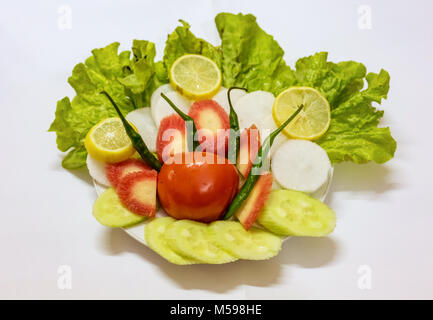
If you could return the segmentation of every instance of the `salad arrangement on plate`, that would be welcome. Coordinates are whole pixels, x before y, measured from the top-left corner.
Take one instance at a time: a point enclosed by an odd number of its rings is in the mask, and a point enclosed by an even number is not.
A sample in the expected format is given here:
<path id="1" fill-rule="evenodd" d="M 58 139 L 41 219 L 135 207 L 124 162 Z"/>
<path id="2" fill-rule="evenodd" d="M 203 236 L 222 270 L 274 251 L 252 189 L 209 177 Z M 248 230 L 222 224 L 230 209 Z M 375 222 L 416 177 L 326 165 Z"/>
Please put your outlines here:
<path id="1" fill-rule="evenodd" d="M 242 259 L 257 260 L 268 259 L 278 254 L 283 239 L 289 236 L 326 236 L 335 229 L 336 214 L 322 202 L 330 182 L 334 164 L 344 161 L 384 163 L 393 157 L 397 145 L 389 129 L 378 126 L 383 113 L 371 104 L 386 98 L 389 87 L 389 75 L 384 69 L 377 73 L 367 73 L 364 64 L 352 61 L 336 63 L 327 61 L 327 53 L 321 52 L 298 60 L 294 70 L 283 61 L 284 52 L 274 39 L 259 27 L 253 15 L 221 13 L 214 18 L 222 41 L 218 47 L 196 37 L 184 20 L 167 38 L 163 59 L 155 62 L 155 45 L 149 41 L 133 40 L 132 51 L 118 52 L 119 42 L 95 50 L 84 63 L 76 65 L 68 81 L 77 93 L 72 102 L 67 96 L 58 102 L 55 119 L 48 130 L 56 132 L 58 149 L 67 153 L 61 165 L 68 170 L 86 166 L 100 191 L 93 208 L 94 217 L 104 226 L 141 229 L 140 240 L 168 261 L 180 265 L 203 263 L 220 264 Z"/>

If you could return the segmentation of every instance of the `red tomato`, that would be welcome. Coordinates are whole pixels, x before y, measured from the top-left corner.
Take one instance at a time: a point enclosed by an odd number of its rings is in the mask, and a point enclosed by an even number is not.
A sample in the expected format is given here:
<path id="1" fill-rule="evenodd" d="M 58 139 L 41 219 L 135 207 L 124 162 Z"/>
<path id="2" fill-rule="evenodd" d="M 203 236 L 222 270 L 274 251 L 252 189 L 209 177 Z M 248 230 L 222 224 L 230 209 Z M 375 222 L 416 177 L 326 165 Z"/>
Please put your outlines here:
<path id="1" fill-rule="evenodd" d="M 238 189 L 239 177 L 235 166 L 226 159 L 212 153 L 200 152 L 182 154 L 187 158 L 182 164 L 170 163 L 165 163 L 162 167 L 158 176 L 158 186 L 157 190 L 160 202 L 162 206 L 169 215 L 177 219 L 189 219 L 204 222 L 208 222 L 216 220 L 224 213 L 234 197 Z"/>

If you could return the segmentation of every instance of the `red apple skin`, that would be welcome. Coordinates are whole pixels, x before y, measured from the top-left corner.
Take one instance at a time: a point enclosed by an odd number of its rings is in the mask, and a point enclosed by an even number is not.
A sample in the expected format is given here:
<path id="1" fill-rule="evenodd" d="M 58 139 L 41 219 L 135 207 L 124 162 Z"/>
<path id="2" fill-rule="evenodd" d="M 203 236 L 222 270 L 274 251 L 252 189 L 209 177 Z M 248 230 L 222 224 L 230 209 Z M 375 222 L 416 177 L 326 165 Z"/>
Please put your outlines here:
<path id="1" fill-rule="evenodd" d="M 163 165 L 158 176 L 158 186 L 157 190 L 160 203 L 167 213 L 175 219 L 188 219 L 203 222 L 210 222 L 219 219 L 227 209 L 237 192 L 239 181 L 239 177 L 235 166 L 226 159 L 212 153 L 198 152 L 184 154 L 184 158 L 188 159 L 182 163 L 168 163 Z"/>

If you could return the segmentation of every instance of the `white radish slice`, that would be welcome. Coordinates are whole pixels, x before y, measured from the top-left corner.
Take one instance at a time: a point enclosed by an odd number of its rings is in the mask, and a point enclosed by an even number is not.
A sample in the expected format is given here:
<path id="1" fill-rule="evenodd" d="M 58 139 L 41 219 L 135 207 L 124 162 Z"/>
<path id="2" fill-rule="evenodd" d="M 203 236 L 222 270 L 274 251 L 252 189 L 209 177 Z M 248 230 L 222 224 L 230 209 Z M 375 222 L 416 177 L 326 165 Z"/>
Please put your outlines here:
<path id="1" fill-rule="evenodd" d="M 259 123 L 260 121 L 267 116 L 272 115 L 272 109 L 275 98 L 271 93 L 264 91 L 256 91 L 247 94 L 237 100 L 233 105 L 238 117 L 240 129 L 249 128 L 251 125 Z"/>
<path id="2" fill-rule="evenodd" d="M 164 98 L 160 97 L 155 104 L 151 106 L 151 114 L 155 124 L 158 129 L 162 119 L 172 114 L 176 113 Z M 184 97 L 176 91 L 171 91 L 166 93 L 166 95 L 179 109 L 185 113 L 188 113 L 191 105 L 191 101 Z"/>
<path id="3" fill-rule="evenodd" d="M 256 124 L 257 128 L 259 129 L 261 140 L 264 141 L 267 136 L 273 131 L 278 128 L 273 118 L 272 114 L 270 114 L 259 120 Z"/>
<path id="4" fill-rule="evenodd" d="M 228 89 L 224 87 L 222 87 L 219 91 L 212 99 L 216 101 L 226 112 L 228 114 L 230 113 L 230 109 L 227 94 Z M 242 97 L 247 94 L 246 91 L 239 89 L 233 89 L 230 94 L 231 98 L 232 105 L 233 105 Z"/>
<path id="5" fill-rule="evenodd" d="M 150 106 L 155 105 L 161 96 L 161 92 L 165 94 L 169 92 L 174 91 L 173 87 L 169 84 L 164 84 L 156 89 L 153 93 L 151 97 Z"/>
<path id="6" fill-rule="evenodd" d="M 137 109 L 132 111 L 126 115 L 126 119 L 130 122 L 137 128 L 138 132 L 147 146 L 151 152 L 156 152 L 156 148 L 157 130 L 156 126 L 152 118 L 150 108 L 146 107 L 147 108 L 143 108 Z"/>
<path id="7" fill-rule="evenodd" d="M 106 171 L 105 168 L 106 164 L 103 162 L 97 160 L 92 157 L 88 154 L 87 157 L 86 161 L 90 176 L 96 181 L 100 184 L 110 188 L 111 184 L 108 179 L 106 175 Z"/>
<path id="8" fill-rule="evenodd" d="M 261 141 L 263 144 L 263 142 L 267 137 L 270 133 L 277 129 L 277 126 L 273 118 L 272 114 L 269 114 L 258 122 L 256 125 L 259 130 L 260 134 Z M 283 132 L 280 132 L 274 140 L 273 144 L 270 151 L 270 158 L 272 159 L 273 155 L 278 148 L 285 142 L 289 140 L 288 139 L 284 134 Z"/>
<path id="9" fill-rule="evenodd" d="M 326 183 L 329 177 L 329 173 L 331 169 L 331 163 L 325 150 L 313 142 L 305 140 L 288 140 L 276 150 L 272 159 L 271 166 L 273 176 L 282 187 L 309 193 L 313 193 Z"/>

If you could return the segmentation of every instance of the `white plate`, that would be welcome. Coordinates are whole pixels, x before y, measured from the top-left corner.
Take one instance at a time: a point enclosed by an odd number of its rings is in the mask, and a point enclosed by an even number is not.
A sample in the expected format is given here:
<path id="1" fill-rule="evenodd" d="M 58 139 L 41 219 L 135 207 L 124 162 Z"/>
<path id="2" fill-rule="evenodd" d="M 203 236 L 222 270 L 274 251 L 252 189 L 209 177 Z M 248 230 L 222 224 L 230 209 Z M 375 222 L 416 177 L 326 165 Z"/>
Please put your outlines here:
<path id="1" fill-rule="evenodd" d="M 144 235 L 145 231 L 145 225 L 152 219 L 148 219 L 136 225 L 126 228 L 122 228 L 126 233 L 139 242 L 147 246 Z M 332 181 L 333 173 L 334 170 L 332 166 L 329 172 L 329 177 L 327 181 L 320 189 L 315 192 L 312 196 L 322 201 L 324 201 L 329 192 Z M 96 192 L 99 196 L 107 188 L 93 180 Z M 159 207 L 156 214 L 157 217 L 162 217 L 167 216 L 166 212 L 160 207 Z M 274 185 L 273 188 L 278 188 L 278 185 Z M 291 237 L 286 237 L 285 240 Z"/>

